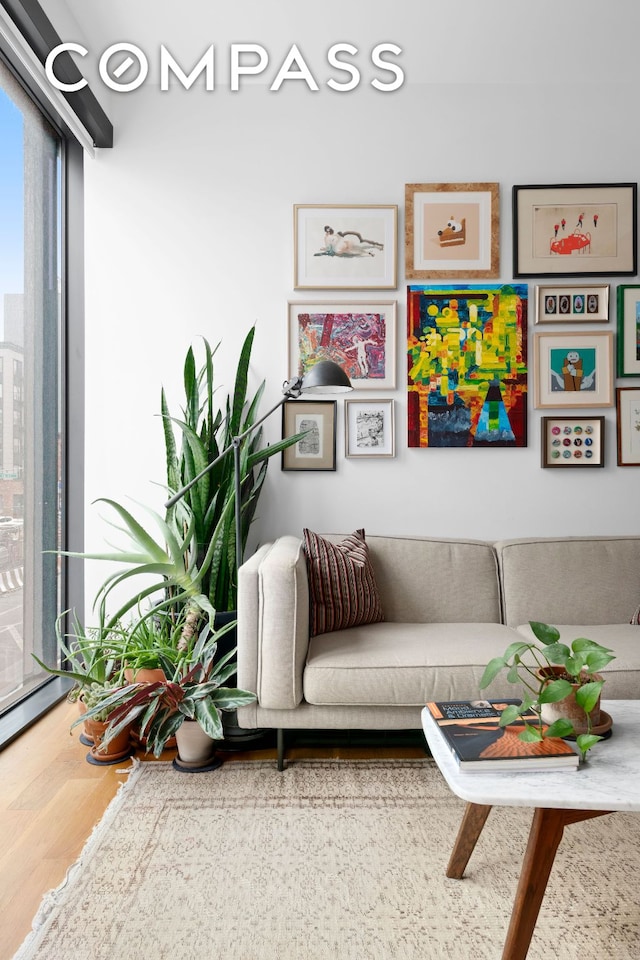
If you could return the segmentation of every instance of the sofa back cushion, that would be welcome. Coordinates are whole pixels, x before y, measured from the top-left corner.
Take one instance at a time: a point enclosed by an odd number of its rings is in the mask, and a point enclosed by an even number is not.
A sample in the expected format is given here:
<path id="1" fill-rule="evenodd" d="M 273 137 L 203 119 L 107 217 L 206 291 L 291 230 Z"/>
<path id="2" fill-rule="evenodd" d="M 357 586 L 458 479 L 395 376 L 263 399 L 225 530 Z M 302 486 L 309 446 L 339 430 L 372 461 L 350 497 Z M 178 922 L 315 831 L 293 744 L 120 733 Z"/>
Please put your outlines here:
<path id="1" fill-rule="evenodd" d="M 529 538 L 500 541 L 495 545 L 502 574 L 504 619 L 507 624 L 514 627 L 535 620 L 553 624 L 599 625 L 629 622 L 638 604 L 640 593 L 640 537 L 606 537 Z"/>
<path id="2" fill-rule="evenodd" d="M 367 534 L 367 542 L 385 619 L 389 622 L 423 623 L 454 622 L 500 622 L 500 596 L 496 555 L 492 545 L 483 541 L 447 539 L 379 536 Z"/>

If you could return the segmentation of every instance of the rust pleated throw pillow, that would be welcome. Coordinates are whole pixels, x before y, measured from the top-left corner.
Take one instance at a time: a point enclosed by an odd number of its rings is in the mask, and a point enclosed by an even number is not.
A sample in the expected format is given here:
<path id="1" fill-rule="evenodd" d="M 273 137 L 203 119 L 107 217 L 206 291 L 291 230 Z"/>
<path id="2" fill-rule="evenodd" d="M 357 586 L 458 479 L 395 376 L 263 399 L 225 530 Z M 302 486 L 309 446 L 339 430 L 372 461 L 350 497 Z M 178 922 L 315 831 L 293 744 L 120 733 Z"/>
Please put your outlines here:
<path id="1" fill-rule="evenodd" d="M 631 618 L 630 623 L 633 625 L 640 625 L 640 606 L 639 606 L 634 613 Z"/>
<path id="2" fill-rule="evenodd" d="M 311 636 L 384 620 L 379 593 L 370 559 L 364 530 L 360 529 L 336 544 L 305 528 L 302 532 L 309 580 L 311 613 L 310 628 Z"/>

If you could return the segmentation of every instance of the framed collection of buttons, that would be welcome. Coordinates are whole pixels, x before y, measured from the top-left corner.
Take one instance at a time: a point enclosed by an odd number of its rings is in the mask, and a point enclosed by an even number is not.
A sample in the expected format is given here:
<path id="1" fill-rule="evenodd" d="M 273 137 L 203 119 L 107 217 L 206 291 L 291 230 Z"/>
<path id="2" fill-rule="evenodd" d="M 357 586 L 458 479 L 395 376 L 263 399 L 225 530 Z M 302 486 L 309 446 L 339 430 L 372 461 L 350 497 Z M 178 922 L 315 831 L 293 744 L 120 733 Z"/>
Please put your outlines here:
<path id="1" fill-rule="evenodd" d="M 577 467 L 604 467 L 604 428 L 605 420 L 604 416 L 586 417 L 550 417 L 542 417 L 542 467 L 572 468 Z"/>

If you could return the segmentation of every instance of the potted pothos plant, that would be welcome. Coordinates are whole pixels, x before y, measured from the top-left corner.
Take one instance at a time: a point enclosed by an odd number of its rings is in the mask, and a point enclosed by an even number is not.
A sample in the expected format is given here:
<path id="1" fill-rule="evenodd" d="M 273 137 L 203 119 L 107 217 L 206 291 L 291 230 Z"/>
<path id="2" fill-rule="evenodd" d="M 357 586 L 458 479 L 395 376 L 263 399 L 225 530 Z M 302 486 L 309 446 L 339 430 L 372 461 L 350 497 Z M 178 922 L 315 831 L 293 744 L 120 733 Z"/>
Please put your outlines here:
<path id="1" fill-rule="evenodd" d="M 215 747 L 215 742 L 223 737 L 222 713 L 252 702 L 256 698 L 252 693 L 223 685 L 235 670 L 232 660 L 233 650 L 220 658 L 216 657 L 218 635 L 208 626 L 190 638 L 185 650 L 176 659 L 160 652 L 158 659 L 166 677 L 149 682 L 134 682 L 104 695 L 85 713 L 88 719 L 106 712 L 109 718 L 103 741 L 106 746 L 131 724 L 136 723 L 149 751 L 157 757 L 164 751 L 169 740 L 175 736 L 177 741 L 179 764 L 190 766 L 210 766 Z M 184 723 L 197 725 L 204 735 L 202 755 L 194 757 L 192 752 L 186 753 L 181 738 Z M 192 737 L 186 747 L 192 751 Z"/>
<path id="2" fill-rule="evenodd" d="M 505 726 L 522 718 L 523 714 L 533 712 L 537 717 L 537 723 L 525 723 L 519 738 L 524 741 L 539 741 L 546 737 L 575 737 L 581 760 L 585 759 L 588 751 L 603 737 L 594 731 L 600 720 L 599 706 L 604 680 L 599 671 L 616 657 L 611 650 L 588 638 L 576 638 L 570 645 L 560 642 L 560 633 L 555 626 L 531 620 L 529 624 L 537 641 L 519 640 L 510 644 L 502 656 L 494 658 L 487 664 L 480 682 L 480 689 L 487 688 L 499 673 L 506 669 L 508 681 L 524 688 L 524 695 L 520 704 L 508 706 L 501 714 L 500 725 Z"/>

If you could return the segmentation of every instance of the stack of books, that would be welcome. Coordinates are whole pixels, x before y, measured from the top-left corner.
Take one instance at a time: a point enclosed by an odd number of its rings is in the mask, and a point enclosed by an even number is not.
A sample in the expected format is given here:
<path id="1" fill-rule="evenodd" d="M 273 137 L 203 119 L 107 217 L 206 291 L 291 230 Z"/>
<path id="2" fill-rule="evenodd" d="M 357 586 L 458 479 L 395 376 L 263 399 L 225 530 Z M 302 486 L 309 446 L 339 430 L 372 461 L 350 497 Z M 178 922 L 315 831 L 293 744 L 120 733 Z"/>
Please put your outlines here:
<path id="1" fill-rule="evenodd" d="M 579 766 L 579 755 L 569 743 L 559 738 L 545 738 L 539 741 L 527 742 L 518 739 L 525 722 L 538 725 L 538 717 L 532 713 L 525 714 L 522 720 L 501 728 L 499 722 L 502 711 L 512 704 L 520 704 L 519 700 L 476 700 L 426 703 L 426 707 L 459 765 L 461 772 L 513 771 L 517 770 L 530 771 L 573 770 Z"/>

